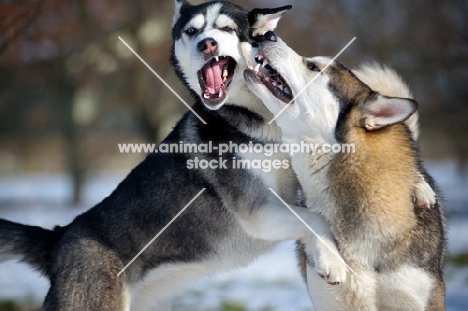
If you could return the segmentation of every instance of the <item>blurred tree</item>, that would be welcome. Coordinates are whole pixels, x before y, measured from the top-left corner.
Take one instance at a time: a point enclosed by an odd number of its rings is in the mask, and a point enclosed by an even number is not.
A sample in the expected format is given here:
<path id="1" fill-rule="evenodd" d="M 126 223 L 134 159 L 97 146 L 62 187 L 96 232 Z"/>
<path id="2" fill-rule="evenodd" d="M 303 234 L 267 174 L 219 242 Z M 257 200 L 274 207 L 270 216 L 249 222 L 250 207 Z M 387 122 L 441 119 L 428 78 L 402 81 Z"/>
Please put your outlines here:
<path id="1" fill-rule="evenodd" d="M 465 85 L 468 80 L 468 2 L 464 0 L 441 1 L 437 0 L 393 1 L 351 0 L 330 0 L 300 1 L 287 1 L 293 5 L 292 11 L 288 12 L 280 23 L 278 31 L 282 38 L 303 55 L 335 55 L 354 35 L 358 38 L 339 58 L 351 68 L 362 62 L 376 60 L 396 69 L 408 83 L 420 105 L 422 133 L 421 142 L 424 157 L 457 158 L 461 168 L 460 172 L 466 171 L 468 156 L 468 92 Z M 260 6 L 271 6 L 285 4 L 285 1 L 274 1 L 258 0 L 256 4 Z"/>
<path id="2" fill-rule="evenodd" d="M 159 129 L 165 113 L 173 113 L 183 110 L 183 106 L 173 106 L 170 98 L 165 105 L 160 105 L 167 96 L 164 88 L 140 62 L 130 54 L 116 36 L 121 34 L 142 56 L 165 76 L 172 72 L 168 63 L 170 44 L 170 25 L 173 0 L 159 2 L 142 0 L 133 2 L 122 0 L 76 0 L 64 2 L 57 0 L 42 0 L 30 2 L 12 1 L 0 7 L 0 54 L 0 69 L 10 72 L 10 81 L 1 87 L 0 108 L 7 112 L 0 119 L 5 120 L 4 130 L 15 136 L 26 131 L 29 137 L 35 137 L 34 130 L 49 128 L 52 132 L 57 125 L 67 144 L 68 168 L 73 180 L 72 201 L 77 204 L 80 200 L 81 188 L 89 162 L 82 142 L 93 132 L 102 130 L 102 121 L 109 110 L 127 105 L 138 120 L 134 122 L 148 141 L 157 141 L 160 137 Z M 56 117 L 43 124 L 28 124 L 29 129 L 20 128 L 26 124 L 11 121 L 27 118 L 28 113 L 25 106 L 30 105 L 36 101 L 51 114 L 57 110 Z M 28 90 L 20 91 L 22 87 L 21 74 L 33 76 L 41 76 L 46 84 L 29 85 Z M 109 97 L 118 102 L 101 102 Z M 15 106 L 24 108 L 16 111 Z M 118 120 L 113 126 L 118 126 Z M 47 70 L 39 69 L 44 66 Z"/>
<path id="3" fill-rule="evenodd" d="M 66 151 L 67 167 L 73 182 L 72 198 L 75 203 L 80 201 L 81 186 L 90 167 L 101 167 L 111 161 L 114 168 L 132 166 L 115 156 L 118 152 L 115 143 L 139 136 L 148 141 L 157 142 L 175 122 L 185 108 L 118 39 L 120 35 L 160 74 L 187 99 L 188 93 L 176 78 L 168 61 L 171 43 L 170 28 L 173 12 L 173 0 L 156 1 L 152 0 L 66 0 L 9 0 L 0 2 L 0 138 L 2 149 L 13 153 L 12 162 L 18 165 L 17 169 L 28 169 L 31 158 L 38 158 L 38 151 L 51 162 L 60 162 L 60 153 Z M 439 1 L 435 0 L 396 1 L 344 0 L 289 1 L 239 0 L 234 2 L 247 8 L 279 6 L 292 3 L 293 8 L 279 25 L 278 34 L 302 55 L 334 55 L 355 35 L 358 40 L 339 58 L 351 67 L 363 61 L 374 59 L 395 68 L 409 83 L 420 105 L 422 129 L 421 145 L 425 156 L 458 158 L 461 172 L 466 169 L 468 150 L 468 108 L 467 104 L 468 46 L 468 2 L 464 0 Z M 45 145 L 37 151 L 32 145 Z M 102 156 L 104 161 L 96 164 Z"/>

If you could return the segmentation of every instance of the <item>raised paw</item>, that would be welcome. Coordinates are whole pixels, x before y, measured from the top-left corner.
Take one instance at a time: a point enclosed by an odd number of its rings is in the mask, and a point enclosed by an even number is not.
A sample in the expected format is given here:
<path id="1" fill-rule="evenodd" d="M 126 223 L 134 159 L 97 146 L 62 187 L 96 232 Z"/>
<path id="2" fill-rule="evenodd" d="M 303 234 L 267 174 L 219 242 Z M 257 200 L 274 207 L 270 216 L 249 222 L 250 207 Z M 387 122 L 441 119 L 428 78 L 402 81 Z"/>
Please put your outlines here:
<path id="1" fill-rule="evenodd" d="M 335 254 L 329 250 L 322 249 L 317 259 L 315 257 L 315 269 L 319 276 L 326 281 L 329 285 L 338 285 L 346 282 L 348 273 L 348 267 L 344 261 L 339 255 Z"/>
<path id="2" fill-rule="evenodd" d="M 429 208 L 433 206 L 436 202 L 436 195 L 435 193 L 428 183 L 427 183 L 422 179 L 416 183 L 414 192 L 415 200 L 415 201 L 417 208 Z"/>
<path id="3" fill-rule="evenodd" d="M 332 285 L 339 285 L 342 283 L 340 282 L 334 282 L 330 280 L 330 276 L 328 275 L 324 275 L 319 273 L 317 274 L 329 284 Z"/>

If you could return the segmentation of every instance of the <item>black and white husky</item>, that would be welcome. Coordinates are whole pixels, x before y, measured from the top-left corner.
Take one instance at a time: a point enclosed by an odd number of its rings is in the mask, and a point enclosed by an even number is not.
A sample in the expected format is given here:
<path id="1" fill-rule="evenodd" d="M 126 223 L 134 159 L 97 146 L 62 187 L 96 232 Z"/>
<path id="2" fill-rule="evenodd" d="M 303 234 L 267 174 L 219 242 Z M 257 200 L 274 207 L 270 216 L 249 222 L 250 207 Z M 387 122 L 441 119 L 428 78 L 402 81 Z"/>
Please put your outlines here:
<path id="1" fill-rule="evenodd" d="M 288 203 L 295 203 L 298 184 L 293 169 L 276 169 L 267 173 L 261 169 L 233 169 L 232 159 L 265 159 L 259 154 L 239 153 L 235 150 L 222 156 L 226 169 L 188 169 L 187 161 L 197 156 L 200 160 L 219 160 L 219 153 L 173 154 L 159 153 L 151 154 L 124 179 L 111 195 L 88 211 L 75 218 L 71 224 L 51 230 L 0 220 L 0 260 L 16 258 L 30 264 L 49 278 L 51 287 L 45 299 L 43 310 L 102 310 L 166 310 L 170 308 L 168 301 L 187 283 L 220 270 L 244 266 L 259 256 L 272 250 L 281 240 L 307 240 L 316 246 L 316 270 L 325 275 L 337 272 L 341 278 L 347 272 L 343 261 L 318 243 L 306 228 L 267 188 L 273 188 Z M 208 124 L 202 123 L 191 111 L 184 115 L 163 143 L 201 144 L 211 141 L 213 145 L 230 142 L 234 144 L 276 142 L 281 142 L 281 132 L 275 124 L 267 125 L 273 116 L 256 96 L 249 92 L 243 78 L 243 72 L 247 67 L 246 59 L 253 59 L 252 36 L 261 36 L 268 30 L 274 29 L 278 20 L 289 7 L 267 10 L 248 11 L 231 3 L 217 1 L 194 6 L 185 1 L 176 1 L 176 11 L 173 21 L 172 30 L 174 42 L 172 56 L 173 65 L 180 78 L 190 89 L 196 100 L 193 108 Z M 292 205 L 296 212 L 333 247 L 334 243 L 322 218 L 300 207 Z M 118 274 L 132 258 L 204 188 L 206 189 L 181 216 L 120 275 Z M 288 154 L 277 153 L 268 159 L 288 160 Z"/>

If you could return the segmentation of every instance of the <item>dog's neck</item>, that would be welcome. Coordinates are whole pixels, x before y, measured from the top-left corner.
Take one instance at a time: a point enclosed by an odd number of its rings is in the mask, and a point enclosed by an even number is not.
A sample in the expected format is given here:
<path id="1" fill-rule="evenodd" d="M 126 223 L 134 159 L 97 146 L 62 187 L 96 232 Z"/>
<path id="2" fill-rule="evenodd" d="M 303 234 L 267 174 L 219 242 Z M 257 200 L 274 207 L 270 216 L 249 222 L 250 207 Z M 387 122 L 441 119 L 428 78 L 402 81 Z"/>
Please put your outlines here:
<path id="1" fill-rule="evenodd" d="M 236 107 L 241 107 L 246 109 L 256 115 L 255 121 L 251 120 L 247 122 L 244 120 L 227 120 L 233 125 L 245 134 L 254 139 L 260 141 L 276 142 L 280 143 L 282 140 L 282 132 L 278 125 L 274 122 L 271 124 L 267 124 L 275 117 L 267 108 L 260 99 L 251 92 L 250 91 L 245 83 L 238 83 L 231 91 L 237 95 L 232 98 L 228 99 L 229 101 L 228 105 Z"/>

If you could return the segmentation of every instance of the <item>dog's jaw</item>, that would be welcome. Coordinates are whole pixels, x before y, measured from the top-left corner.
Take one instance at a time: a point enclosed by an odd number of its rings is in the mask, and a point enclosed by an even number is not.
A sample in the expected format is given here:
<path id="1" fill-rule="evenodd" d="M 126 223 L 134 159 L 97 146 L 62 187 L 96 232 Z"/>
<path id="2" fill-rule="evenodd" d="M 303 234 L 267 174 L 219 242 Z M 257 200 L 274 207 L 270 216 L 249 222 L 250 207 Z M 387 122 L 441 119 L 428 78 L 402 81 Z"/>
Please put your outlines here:
<path id="1" fill-rule="evenodd" d="M 260 80 L 253 72 L 248 70 L 244 73 L 244 77 L 250 90 L 261 99 L 267 108 L 277 117 L 276 122 L 282 129 L 284 140 L 296 142 L 301 141 L 304 136 L 309 137 L 320 136 L 325 138 L 328 143 L 335 143 L 334 132 L 337 118 L 339 111 L 339 105 L 333 97 L 330 92 L 321 92 L 329 80 L 327 76 L 316 77 L 318 73 L 309 71 L 305 63 L 305 59 L 298 55 L 279 38 L 277 42 L 266 42 L 260 44 L 260 50 L 270 65 L 284 80 L 293 94 L 300 94 L 289 105 L 283 100 L 278 99 Z M 313 78 L 313 83 L 308 85 Z M 323 58 L 322 62 L 327 61 Z M 287 104 L 288 108 L 284 109 Z"/>

